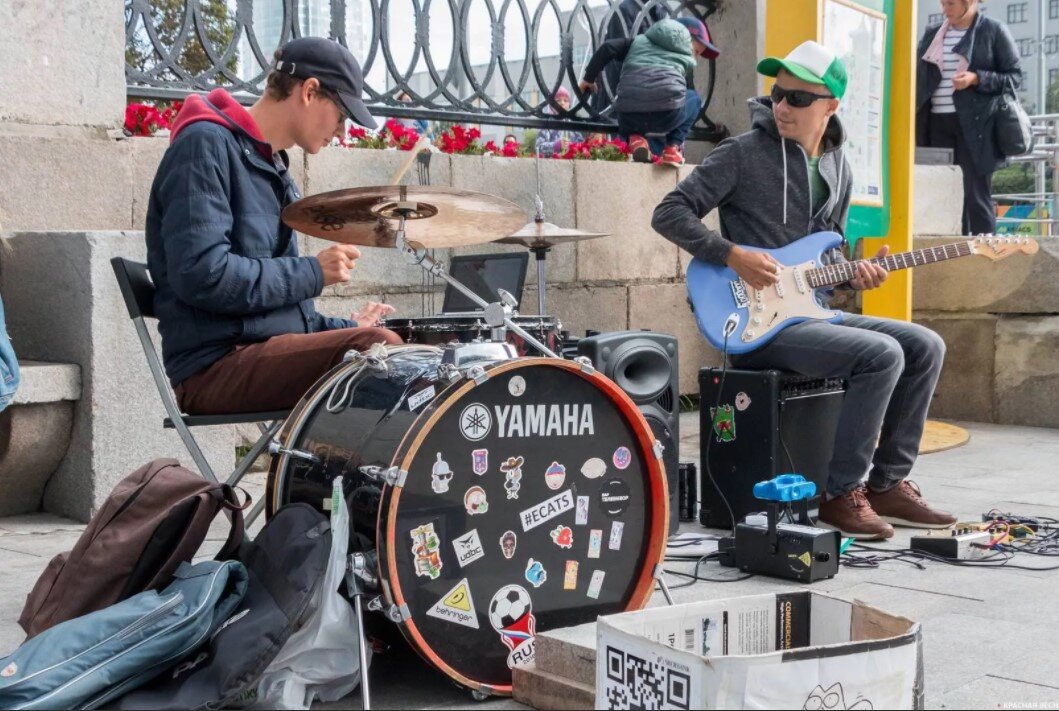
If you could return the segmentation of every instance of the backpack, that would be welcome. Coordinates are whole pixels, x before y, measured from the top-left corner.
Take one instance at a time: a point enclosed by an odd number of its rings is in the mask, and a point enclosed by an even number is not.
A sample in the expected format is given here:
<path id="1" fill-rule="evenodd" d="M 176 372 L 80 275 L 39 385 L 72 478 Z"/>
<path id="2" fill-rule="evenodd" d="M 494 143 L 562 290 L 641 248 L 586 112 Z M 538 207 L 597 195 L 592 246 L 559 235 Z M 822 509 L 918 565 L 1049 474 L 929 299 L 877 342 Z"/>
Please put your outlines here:
<path id="1" fill-rule="evenodd" d="M 217 556 L 218 560 L 230 559 L 243 540 L 244 532 L 242 509 L 231 486 L 208 481 L 179 465 L 175 459 L 159 459 L 145 465 L 119 483 L 92 519 L 72 550 L 52 559 L 29 594 L 18 622 L 30 638 L 57 624 L 109 606 L 143 591 L 161 588 L 168 583 L 181 563 L 191 561 L 205 538 L 213 520 L 222 509 L 231 512 L 231 529 L 225 546 Z"/>
<path id="2" fill-rule="evenodd" d="M 247 567 L 249 578 L 247 592 L 242 602 L 226 624 L 210 638 L 209 642 L 183 663 L 112 703 L 111 709 L 212 709 L 229 707 L 239 701 L 252 702 L 259 678 L 292 634 L 310 619 L 327 569 L 332 543 L 330 525 L 326 517 L 307 503 L 285 505 L 266 524 L 254 540 L 245 542 L 237 556 Z"/>
<path id="3" fill-rule="evenodd" d="M 209 561 L 197 564 L 181 563 L 171 584 L 161 592 L 147 591 L 99 611 L 55 625 L 27 642 L 0 661 L 0 709 L 93 709 L 153 678 L 201 646 L 238 608 L 248 585 L 245 567 L 237 561 Z"/>

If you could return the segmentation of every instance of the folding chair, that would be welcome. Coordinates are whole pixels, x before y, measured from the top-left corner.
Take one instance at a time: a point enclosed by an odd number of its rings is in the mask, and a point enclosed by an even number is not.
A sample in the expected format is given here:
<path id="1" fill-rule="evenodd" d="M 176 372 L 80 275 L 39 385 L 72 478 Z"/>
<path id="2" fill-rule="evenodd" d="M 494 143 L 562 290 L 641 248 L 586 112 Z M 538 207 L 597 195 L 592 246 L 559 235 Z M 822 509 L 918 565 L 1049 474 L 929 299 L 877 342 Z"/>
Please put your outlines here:
<path id="1" fill-rule="evenodd" d="M 176 430 L 200 472 L 207 479 L 215 483 L 219 480 L 190 431 L 191 427 L 257 423 L 262 434 L 226 479 L 227 484 L 234 485 L 240 481 L 260 454 L 267 449 L 288 415 L 289 411 L 197 416 L 183 414 L 178 407 L 162 366 L 161 360 L 148 330 L 145 319 L 155 318 L 154 305 L 155 288 L 145 264 L 115 257 L 111 262 L 130 317 L 133 321 L 150 370 L 163 405 L 168 415 L 163 421 L 163 428 Z M 263 510 L 265 501 L 263 496 L 252 509 L 245 520 L 248 526 Z"/>

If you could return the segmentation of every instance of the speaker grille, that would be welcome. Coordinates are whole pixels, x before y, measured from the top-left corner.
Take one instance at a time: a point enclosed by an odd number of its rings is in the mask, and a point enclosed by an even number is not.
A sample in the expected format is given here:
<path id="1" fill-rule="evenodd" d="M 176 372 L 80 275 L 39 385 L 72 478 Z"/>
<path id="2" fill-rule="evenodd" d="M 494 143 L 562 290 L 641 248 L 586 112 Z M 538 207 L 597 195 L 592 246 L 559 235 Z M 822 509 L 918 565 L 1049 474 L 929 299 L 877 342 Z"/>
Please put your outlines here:
<path id="1" fill-rule="evenodd" d="M 674 403 L 673 394 L 671 389 L 666 389 L 658 399 L 657 401 L 660 407 L 667 412 L 673 412 L 674 408 Z"/>

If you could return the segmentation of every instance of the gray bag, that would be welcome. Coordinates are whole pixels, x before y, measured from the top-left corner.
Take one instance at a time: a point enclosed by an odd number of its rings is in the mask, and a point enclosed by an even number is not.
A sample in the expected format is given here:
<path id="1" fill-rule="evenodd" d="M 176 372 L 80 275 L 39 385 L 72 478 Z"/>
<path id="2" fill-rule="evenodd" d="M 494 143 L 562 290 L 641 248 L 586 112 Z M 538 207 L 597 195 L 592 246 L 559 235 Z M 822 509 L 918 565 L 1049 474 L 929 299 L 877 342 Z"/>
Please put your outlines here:
<path id="1" fill-rule="evenodd" d="M 307 504 L 298 503 L 284 506 L 271 518 L 253 541 L 244 541 L 238 555 L 248 570 L 249 582 L 244 600 L 220 630 L 213 634 L 207 643 L 185 661 L 120 699 L 113 707 L 120 709 L 214 709 L 238 704 L 240 698 L 255 693 L 258 679 L 292 633 L 306 622 L 314 611 L 313 604 L 324 578 L 332 542 L 329 522 L 321 513 Z"/>
<path id="2" fill-rule="evenodd" d="M 24 643 L 10 655 L 0 660 L 0 709 L 90 709 L 98 707 L 148 681 L 173 666 L 202 645 L 225 622 L 241 602 L 248 583 L 245 567 L 237 561 L 208 561 L 194 565 L 183 563 L 176 571 L 173 582 L 161 592 L 147 591 L 101 610 L 55 625 Z"/>

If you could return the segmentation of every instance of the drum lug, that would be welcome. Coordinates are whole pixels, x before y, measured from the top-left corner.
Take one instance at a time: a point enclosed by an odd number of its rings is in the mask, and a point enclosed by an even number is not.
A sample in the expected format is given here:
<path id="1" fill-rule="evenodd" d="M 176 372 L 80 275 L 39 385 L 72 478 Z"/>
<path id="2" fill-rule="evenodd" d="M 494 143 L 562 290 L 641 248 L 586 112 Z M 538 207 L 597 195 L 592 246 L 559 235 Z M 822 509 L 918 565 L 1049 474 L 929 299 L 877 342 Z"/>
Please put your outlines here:
<path id="1" fill-rule="evenodd" d="M 480 385 L 487 381 L 489 376 L 481 366 L 474 366 L 469 369 L 468 376 L 473 379 L 476 385 Z"/>
<path id="2" fill-rule="evenodd" d="M 396 604 L 384 608 L 380 601 L 377 609 L 382 612 L 392 622 L 396 624 L 402 624 L 410 619 L 410 611 L 408 605 L 401 605 L 399 608 Z M 376 598 L 375 600 L 380 600 L 380 598 Z M 368 608 L 371 609 L 370 603 Z"/>
<path id="3" fill-rule="evenodd" d="M 321 459 L 319 457 L 308 452 L 296 449 L 291 449 L 283 447 L 276 439 L 271 439 L 268 445 L 268 452 L 272 455 L 277 455 L 281 454 L 296 459 L 304 460 L 316 464 L 320 463 Z"/>
<path id="4" fill-rule="evenodd" d="M 654 440 L 653 450 L 654 454 L 657 459 L 662 459 L 664 453 L 665 447 L 659 440 Z"/>
<path id="5" fill-rule="evenodd" d="M 596 372 L 592 362 L 587 356 L 581 356 L 574 358 L 574 361 L 580 365 L 582 371 L 590 375 Z"/>
<path id="6" fill-rule="evenodd" d="M 453 364 L 447 363 L 443 363 L 438 366 L 438 371 L 439 378 L 446 380 L 450 383 L 452 383 L 460 379 L 462 375 L 458 369 Z"/>
<path id="7" fill-rule="evenodd" d="M 376 481 L 380 481 L 392 487 L 401 488 L 404 486 L 407 479 L 408 472 L 395 466 L 384 468 L 372 465 L 359 466 L 359 471 L 366 476 Z"/>

